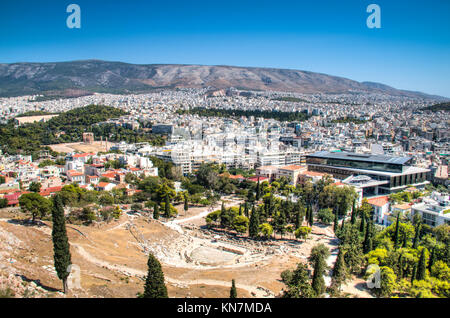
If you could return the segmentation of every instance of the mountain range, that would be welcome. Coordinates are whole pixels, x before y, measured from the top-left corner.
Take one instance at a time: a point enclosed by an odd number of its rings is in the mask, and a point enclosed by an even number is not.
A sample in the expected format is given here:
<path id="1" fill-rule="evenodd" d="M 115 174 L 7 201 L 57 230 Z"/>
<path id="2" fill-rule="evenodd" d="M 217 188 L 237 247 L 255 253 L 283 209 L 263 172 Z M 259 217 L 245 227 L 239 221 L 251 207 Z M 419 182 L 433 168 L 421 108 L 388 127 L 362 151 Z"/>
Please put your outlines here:
<path id="1" fill-rule="evenodd" d="M 83 61 L 39 63 L 22 63 L 0 64 L 0 96 L 4 97 L 37 94 L 61 95 L 68 91 L 70 95 L 82 95 L 94 92 L 113 93 L 143 93 L 164 88 L 199 88 L 222 89 L 233 87 L 238 89 L 247 90 L 280 91 L 302 93 L 380 93 L 389 95 L 429 99 L 445 100 L 447 98 L 418 92 L 397 89 L 383 84 L 370 82 L 359 82 L 341 77 L 306 71 L 287 69 L 248 67 L 192 65 L 168 64 L 153 64 L 143 65 L 95 60 L 83 60 Z"/>

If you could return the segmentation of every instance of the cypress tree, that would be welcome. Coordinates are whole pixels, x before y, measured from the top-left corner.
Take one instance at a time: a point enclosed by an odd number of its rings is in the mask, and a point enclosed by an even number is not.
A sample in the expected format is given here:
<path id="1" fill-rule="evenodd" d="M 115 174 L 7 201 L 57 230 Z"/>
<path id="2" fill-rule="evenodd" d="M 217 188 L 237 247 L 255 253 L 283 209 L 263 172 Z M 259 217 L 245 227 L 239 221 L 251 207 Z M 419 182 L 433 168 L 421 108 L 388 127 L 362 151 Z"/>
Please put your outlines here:
<path id="1" fill-rule="evenodd" d="M 239 215 L 242 215 L 242 206 L 243 205 L 239 204 Z"/>
<path id="2" fill-rule="evenodd" d="M 402 265 L 403 261 L 402 255 L 401 253 L 397 262 L 398 264 L 398 275 L 399 277 L 403 277 L 404 276 L 403 269 L 403 263 Z"/>
<path id="3" fill-rule="evenodd" d="M 323 244 L 319 244 L 312 249 L 310 254 L 309 261 L 314 267 L 313 277 L 311 285 L 317 297 L 318 297 L 324 293 L 326 288 L 324 279 L 323 275 L 327 267 L 326 262 L 326 258 L 330 255 L 327 247 Z"/>
<path id="4" fill-rule="evenodd" d="M 158 220 L 160 215 L 159 210 L 159 205 L 157 202 L 154 206 L 153 217 L 156 220 Z"/>
<path id="5" fill-rule="evenodd" d="M 397 216 L 395 231 L 394 240 L 394 248 L 397 249 L 399 244 L 399 223 L 400 213 L 398 213 Z"/>
<path id="6" fill-rule="evenodd" d="M 52 234 L 54 254 L 54 263 L 58 278 L 63 281 L 63 289 L 64 293 L 68 293 L 68 286 L 67 279 L 69 275 L 68 268 L 71 263 L 71 259 L 70 248 L 67 235 L 65 221 L 64 210 L 61 197 L 58 193 L 54 198 L 53 202 L 52 211 L 52 222 L 53 220 Z"/>
<path id="7" fill-rule="evenodd" d="M 301 212 L 299 208 L 296 212 L 295 218 L 296 216 L 295 223 L 295 229 L 297 229 L 301 227 L 301 214 L 300 216 Z"/>
<path id="8" fill-rule="evenodd" d="M 309 216 L 308 222 L 310 227 L 312 227 L 314 222 L 313 215 L 313 213 L 312 206 L 309 206 L 309 214 L 308 218 Z"/>
<path id="9" fill-rule="evenodd" d="M 416 276 L 417 280 L 424 280 L 426 275 L 426 263 L 425 252 L 426 248 L 424 247 L 422 250 L 421 254 L 417 268 L 417 272 Z"/>
<path id="10" fill-rule="evenodd" d="M 249 235 L 251 238 L 255 238 L 258 236 L 259 230 L 259 218 L 256 211 L 254 205 L 252 208 L 251 216 L 250 214 L 249 229 Z"/>
<path id="11" fill-rule="evenodd" d="M 417 264 L 414 264 L 414 266 L 412 272 L 411 281 L 411 283 L 412 285 L 416 277 L 417 268 Z"/>
<path id="12" fill-rule="evenodd" d="M 233 278 L 232 281 L 232 285 L 230 291 L 230 298 L 237 298 L 237 292 L 235 284 L 235 280 Z"/>
<path id="13" fill-rule="evenodd" d="M 341 233 L 344 229 L 345 221 L 345 216 L 342 220 L 340 228 Z"/>
<path id="14" fill-rule="evenodd" d="M 220 223 L 221 227 L 226 227 L 227 220 L 226 211 L 224 204 L 224 201 L 222 201 L 220 216 Z"/>
<path id="15" fill-rule="evenodd" d="M 246 200 L 244 204 L 244 214 L 248 219 L 249 215 L 248 204 Z"/>
<path id="16" fill-rule="evenodd" d="M 353 225 L 355 223 L 356 219 L 356 200 L 353 200 L 352 208 L 351 217 L 351 224 Z"/>
<path id="17" fill-rule="evenodd" d="M 256 201 L 259 201 L 260 197 L 260 183 L 259 178 L 258 176 L 258 180 L 256 188 Z"/>
<path id="18" fill-rule="evenodd" d="M 432 249 L 430 257 L 428 267 L 428 269 L 431 273 L 431 269 L 434 264 L 435 260 L 435 255 L 436 257 L 435 252 L 436 248 L 435 245 Z"/>
<path id="19" fill-rule="evenodd" d="M 365 236 L 363 244 L 363 252 L 366 254 L 371 251 L 368 249 L 370 248 L 369 246 L 371 238 L 371 224 L 372 223 L 368 222 L 366 228 Z"/>
<path id="20" fill-rule="evenodd" d="M 147 262 L 148 268 L 148 273 L 146 279 L 143 296 L 143 298 L 168 298 L 167 288 L 164 283 L 164 275 L 161 266 L 160 262 L 156 259 L 152 253 L 149 253 L 148 264 Z"/>
<path id="21" fill-rule="evenodd" d="M 413 248 L 416 249 L 417 249 L 419 240 L 419 237 L 421 229 L 421 225 L 419 222 L 416 227 L 416 231 L 413 242 Z"/>
<path id="22" fill-rule="evenodd" d="M 188 198 L 186 194 L 184 194 L 184 207 L 185 215 L 188 210 L 189 209 Z"/>
<path id="23" fill-rule="evenodd" d="M 361 213 L 361 217 L 360 230 L 359 228 L 360 233 L 364 233 L 365 229 L 366 219 L 366 217 L 363 211 Z"/>
<path id="24" fill-rule="evenodd" d="M 335 216 L 334 220 L 333 229 L 334 233 L 336 233 L 338 228 L 338 218 L 337 209 L 335 212 Z"/>
<path id="25" fill-rule="evenodd" d="M 170 216 L 170 202 L 169 195 L 166 195 L 165 200 L 165 215 L 163 215 L 167 218 L 171 217 Z"/>
<path id="26" fill-rule="evenodd" d="M 344 282 L 347 277 L 347 270 L 344 257 L 344 252 L 340 249 L 335 263 L 333 268 L 332 277 L 332 284 L 336 286 L 338 288 L 340 288 L 341 284 Z"/>
<path id="27" fill-rule="evenodd" d="M 407 235 L 405 231 L 403 238 L 403 241 L 402 248 L 406 248 L 407 246 Z"/>
<path id="28" fill-rule="evenodd" d="M 315 261 L 313 276 L 311 285 L 316 294 L 316 296 L 319 296 L 324 293 L 325 289 L 325 283 L 324 279 L 323 274 L 325 270 L 325 260 L 321 259 L 319 259 Z"/>

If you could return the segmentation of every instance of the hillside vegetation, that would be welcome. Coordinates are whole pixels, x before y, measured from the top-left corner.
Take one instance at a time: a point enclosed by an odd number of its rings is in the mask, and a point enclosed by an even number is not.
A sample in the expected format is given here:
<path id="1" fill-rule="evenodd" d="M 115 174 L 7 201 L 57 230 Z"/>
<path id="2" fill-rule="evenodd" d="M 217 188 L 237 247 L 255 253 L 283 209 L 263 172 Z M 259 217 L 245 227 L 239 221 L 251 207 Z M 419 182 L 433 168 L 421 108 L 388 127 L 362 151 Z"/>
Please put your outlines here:
<path id="1" fill-rule="evenodd" d="M 101 105 L 90 105 L 85 107 L 74 109 L 61 114 L 44 123 L 43 122 L 27 124 L 16 128 L 13 120 L 4 125 L 0 125 L 0 142 L 3 152 L 11 154 L 21 153 L 30 154 L 40 150 L 41 145 L 46 145 L 58 143 L 81 141 L 83 132 L 92 131 L 94 124 L 128 114 L 122 110 L 113 107 Z"/>

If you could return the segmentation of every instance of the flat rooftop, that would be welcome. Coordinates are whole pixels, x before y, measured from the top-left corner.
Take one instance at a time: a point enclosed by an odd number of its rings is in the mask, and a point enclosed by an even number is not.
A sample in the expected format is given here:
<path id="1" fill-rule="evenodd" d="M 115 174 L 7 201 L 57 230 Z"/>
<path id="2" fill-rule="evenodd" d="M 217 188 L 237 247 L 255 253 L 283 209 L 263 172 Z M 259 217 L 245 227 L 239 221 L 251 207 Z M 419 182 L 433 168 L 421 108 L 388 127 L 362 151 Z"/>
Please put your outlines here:
<path id="1" fill-rule="evenodd" d="M 344 152 L 336 152 L 321 151 L 305 156 L 307 157 L 311 157 L 331 159 L 338 159 L 354 161 L 361 161 L 379 163 L 385 163 L 403 165 L 407 164 L 413 157 L 395 157 L 383 155 L 361 154 L 356 153 Z"/>

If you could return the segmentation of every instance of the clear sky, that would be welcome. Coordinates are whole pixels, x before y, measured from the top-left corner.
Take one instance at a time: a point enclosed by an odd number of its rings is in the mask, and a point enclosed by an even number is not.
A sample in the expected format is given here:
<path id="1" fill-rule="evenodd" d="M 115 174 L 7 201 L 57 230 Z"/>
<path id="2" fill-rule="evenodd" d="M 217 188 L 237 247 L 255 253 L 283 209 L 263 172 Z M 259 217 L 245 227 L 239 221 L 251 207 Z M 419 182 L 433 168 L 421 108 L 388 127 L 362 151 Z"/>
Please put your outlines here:
<path id="1" fill-rule="evenodd" d="M 401 89 L 415 90 L 450 97 L 450 0 L 298 0 L 294 1 L 276 0 L 229 0 L 225 1 L 165 0 L 129 0 L 125 1 L 111 0 L 0 0 L 0 63 L 65 61 L 85 59 L 99 59 L 143 64 L 164 63 L 251 66 L 299 69 L 346 77 L 354 80 L 380 82 Z M 66 25 L 66 7 L 73 2 L 81 7 L 81 29 L 69 29 Z M 381 6 L 381 29 L 369 29 L 366 25 L 367 14 L 366 9 L 371 2 Z"/>

